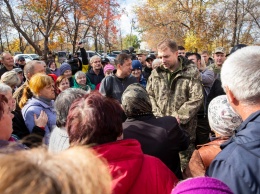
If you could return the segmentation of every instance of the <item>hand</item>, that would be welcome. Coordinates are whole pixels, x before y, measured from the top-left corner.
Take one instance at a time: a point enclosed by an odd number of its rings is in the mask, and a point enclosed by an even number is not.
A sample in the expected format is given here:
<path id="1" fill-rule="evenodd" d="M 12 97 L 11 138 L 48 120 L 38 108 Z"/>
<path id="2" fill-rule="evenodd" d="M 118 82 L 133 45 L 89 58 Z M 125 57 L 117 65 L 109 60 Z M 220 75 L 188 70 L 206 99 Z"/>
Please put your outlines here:
<path id="1" fill-rule="evenodd" d="M 48 117 L 46 113 L 42 110 L 38 118 L 37 117 L 35 113 L 34 115 L 34 119 L 35 125 L 42 128 L 42 127 L 46 128 L 45 127 L 48 121 Z"/>
<path id="2" fill-rule="evenodd" d="M 180 123 L 180 119 L 177 115 L 176 118 L 177 121 L 179 125 Z"/>
<path id="3" fill-rule="evenodd" d="M 81 43 L 79 42 L 77 46 L 81 48 L 84 48 L 84 43 L 82 41 Z"/>

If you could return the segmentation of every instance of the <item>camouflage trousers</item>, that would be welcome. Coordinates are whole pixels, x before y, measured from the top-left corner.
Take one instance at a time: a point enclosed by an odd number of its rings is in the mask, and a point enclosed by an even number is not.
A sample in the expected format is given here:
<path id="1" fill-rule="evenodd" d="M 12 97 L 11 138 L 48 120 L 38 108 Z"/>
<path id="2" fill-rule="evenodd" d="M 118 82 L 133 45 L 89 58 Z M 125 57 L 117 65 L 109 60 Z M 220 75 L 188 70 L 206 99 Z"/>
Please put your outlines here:
<path id="1" fill-rule="evenodd" d="M 189 147 L 185 150 L 180 152 L 179 153 L 181 165 L 182 172 L 185 169 L 188 164 L 194 150 L 195 150 L 196 132 L 197 123 L 197 119 L 196 117 L 193 119 L 188 123 L 184 125 L 181 125 L 182 128 L 187 131 L 190 137 L 190 143 Z"/>

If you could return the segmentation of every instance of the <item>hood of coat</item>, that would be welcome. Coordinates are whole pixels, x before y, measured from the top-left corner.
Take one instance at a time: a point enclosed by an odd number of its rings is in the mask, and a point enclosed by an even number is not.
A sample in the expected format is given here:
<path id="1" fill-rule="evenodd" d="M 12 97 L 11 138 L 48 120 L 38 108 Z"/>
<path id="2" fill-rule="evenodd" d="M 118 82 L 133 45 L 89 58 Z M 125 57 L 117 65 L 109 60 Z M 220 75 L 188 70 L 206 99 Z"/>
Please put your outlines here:
<path id="1" fill-rule="evenodd" d="M 142 152 L 140 144 L 137 140 L 129 139 L 131 140 L 120 140 L 112 143 L 104 144 L 94 147 L 94 149 L 98 152 L 98 156 L 106 159 L 108 163 L 110 172 L 113 178 L 112 188 L 114 193 L 128 193 L 134 185 L 141 171 L 144 158 L 144 154 Z"/>

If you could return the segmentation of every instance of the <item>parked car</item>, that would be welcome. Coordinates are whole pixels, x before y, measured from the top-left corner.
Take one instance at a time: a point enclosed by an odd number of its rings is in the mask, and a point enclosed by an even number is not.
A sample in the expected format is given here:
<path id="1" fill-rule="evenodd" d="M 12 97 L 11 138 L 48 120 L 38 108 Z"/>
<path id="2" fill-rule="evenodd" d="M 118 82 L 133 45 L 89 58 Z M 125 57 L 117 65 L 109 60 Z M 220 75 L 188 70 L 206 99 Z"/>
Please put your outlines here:
<path id="1" fill-rule="evenodd" d="M 16 62 L 20 56 L 24 57 L 26 62 L 26 63 L 32 60 L 39 60 L 40 56 L 37 54 L 16 54 L 14 57 L 14 61 Z"/>
<path id="2" fill-rule="evenodd" d="M 60 63 L 60 64 L 64 62 L 67 58 L 67 52 L 65 51 L 58 51 L 57 53 L 58 59 L 58 63 Z"/>
<path id="3" fill-rule="evenodd" d="M 105 58 L 98 53 L 94 51 L 86 51 L 88 59 L 90 59 L 92 56 L 97 55 L 101 57 L 101 58 Z M 108 58 L 110 62 L 110 63 L 114 65 L 115 62 L 114 61 L 115 58 L 114 57 L 106 56 L 106 58 Z M 82 59 L 81 56 L 81 54 L 79 50 L 78 52 L 79 58 Z"/>

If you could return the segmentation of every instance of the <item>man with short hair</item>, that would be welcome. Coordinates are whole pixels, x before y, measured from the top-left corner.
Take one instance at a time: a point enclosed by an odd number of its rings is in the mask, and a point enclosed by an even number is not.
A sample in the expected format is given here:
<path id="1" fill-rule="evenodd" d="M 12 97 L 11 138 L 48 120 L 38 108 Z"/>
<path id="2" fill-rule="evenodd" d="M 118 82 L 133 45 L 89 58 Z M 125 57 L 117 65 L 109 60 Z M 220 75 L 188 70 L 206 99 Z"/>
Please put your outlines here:
<path id="1" fill-rule="evenodd" d="M 181 126 L 190 134 L 190 145 L 188 149 L 180 154 L 182 169 L 184 169 L 188 163 L 192 153 L 195 149 L 194 145 L 196 136 L 196 116 L 198 111 L 202 104 L 203 98 L 203 94 L 200 74 L 196 66 L 187 59 L 178 55 L 178 47 L 175 41 L 167 39 L 158 44 L 157 48 L 158 50 L 158 57 L 161 59 L 162 65 L 153 70 L 148 80 L 147 86 L 146 88 L 151 100 L 154 115 L 158 117 L 167 116 L 173 116 L 180 120 Z"/>
<path id="2" fill-rule="evenodd" d="M 200 72 L 202 81 L 204 97 L 204 102 L 197 114 L 198 124 L 197 122 L 196 135 L 196 145 L 199 145 L 204 144 L 209 142 L 209 135 L 211 131 L 210 128 L 207 115 L 207 109 L 206 105 L 207 97 L 214 82 L 214 72 L 208 69 L 203 69 L 201 65 L 201 56 L 197 53 L 191 53 L 187 56 L 189 60 L 190 60 L 195 64 Z"/>
<path id="3" fill-rule="evenodd" d="M 248 46 L 237 51 L 229 56 L 226 61 L 225 61 L 221 70 L 221 77 L 222 85 L 226 93 L 228 101 L 235 112 L 242 117 L 243 122 L 235 131 L 233 137 L 223 144 L 221 146 L 222 151 L 218 154 L 209 167 L 206 173 L 207 176 L 213 177 L 218 179 L 225 183 L 234 193 L 239 194 L 260 193 L 260 131 L 259 127 L 260 119 L 260 69 L 260 46 Z"/>
<path id="4" fill-rule="evenodd" d="M 88 77 L 92 84 L 96 85 L 95 86 L 99 84 L 105 76 L 103 71 L 101 61 L 101 57 L 97 56 L 99 55 L 95 55 L 90 58 L 90 65 L 93 67 L 87 72 L 86 76 Z"/>
<path id="5" fill-rule="evenodd" d="M 13 96 L 16 100 L 17 107 L 15 108 L 19 110 L 20 110 L 19 106 L 18 105 L 22 96 L 24 88 L 27 86 L 28 86 L 29 81 L 34 74 L 38 73 L 42 73 L 46 74 L 45 66 L 46 66 L 45 62 L 41 61 L 32 60 L 27 63 L 24 68 L 24 75 L 26 79 L 26 80 L 23 85 L 22 85 L 14 92 Z"/>
<path id="6" fill-rule="evenodd" d="M 222 65 L 226 59 L 226 55 L 225 50 L 223 47 L 217 47 L 214 52 L 214 59 L 215 63 L 208 66 L 207 69 L 211 70 L 215 73 L 214 74 L 215 79 L 220 79 L 220 72 Z"/>
<path id="7" fill-rule="evenodd" d="M 136 54 L 138 59 L 141 63 L 143 68 L 146 67 L 146 57 L 147 53 L 143 50 L 139 50 Z"/>
<path id="8" fill-rule="evenodd" d="M 133 76 L 131 75 L 132 71 L 132 64 L 131 55 L 125 54 L 126 53 L 122 53 L 117 56 L 117 57 L 115 61 L 117 68 L 116 73 L 113 75 L 105 77 L 102 81 L 99 89 L 100 93 L 108 97 L 109 97 L 113 98 L 117 100 L 121 103 L 121 98 L 123 93 L 127 87 L 128 86 L 133 83 L 137 83 L 137 79 Z"/>
<path id="9" fill-rule="evenodd" d="M 178 56 L 182 56 L 185 57 L 186 53 L 185 48 L 182 46 L 178 46 Z"/>
<path id="10" fill-rule="evenodd" d="M 23 69 L 24 69 L 25 63 L 26 65 L 25 58 L 23 56 L 19 56 L 17 60 L 17 64 L 16 62 L 15 66 L 20 68 Z"/>
<path id="11" fill-rule="evenodd" d="M 207 51 L 202 51 L 201 56 L 204 60 L 206 65 L 207 66 L 208 66 L 214 63 L 214 61 L 211 57 L 210 59 L 209 52 Z"/>
<path id="12" fill-rule="evenodd" d="M 151 74 L 152 68 L 152 62 L 156 59 L 155 55 L 151 54 L 149 54 L 146 58 L 146 65 L 144 69 L 143 70 L 143 74 L 145 79 L 147 80 Z"/>
<path id="13" fill-rule="evenodd" d="M 3 52 L 1 56 L 2 63 L 3 67 L 0 70 L 0 79 L 1 77 L 5 72 L 10 71 L 14 68 L 14 60 L 11 54 L 7 52 Z"/>

